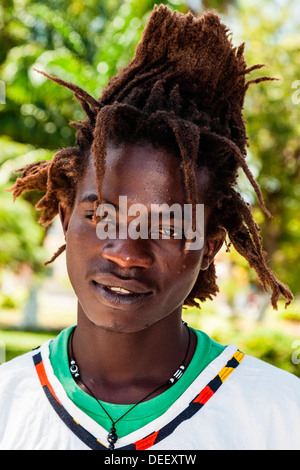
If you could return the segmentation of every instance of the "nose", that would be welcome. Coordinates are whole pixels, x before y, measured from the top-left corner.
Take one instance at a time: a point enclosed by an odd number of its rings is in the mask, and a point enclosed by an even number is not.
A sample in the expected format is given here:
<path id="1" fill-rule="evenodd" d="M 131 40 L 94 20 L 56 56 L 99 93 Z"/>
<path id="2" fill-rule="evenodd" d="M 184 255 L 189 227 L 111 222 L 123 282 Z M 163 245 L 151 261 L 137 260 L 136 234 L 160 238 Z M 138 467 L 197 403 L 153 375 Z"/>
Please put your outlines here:
<path id="1" fill-rule="evenodd" d="M 116 240 L 108 240 L 106 244 L 103 246 L 102 253 L 103 258 L 112 261 L 122 268 L 126 268 L 139 267 L 147 268 L 151 266 L 153 262 L 153 258 L 147 249 L 145 242 L 146 241 L 141 239 L 133 240 L 129 238 L 124 240 L 120 239 Z"/>

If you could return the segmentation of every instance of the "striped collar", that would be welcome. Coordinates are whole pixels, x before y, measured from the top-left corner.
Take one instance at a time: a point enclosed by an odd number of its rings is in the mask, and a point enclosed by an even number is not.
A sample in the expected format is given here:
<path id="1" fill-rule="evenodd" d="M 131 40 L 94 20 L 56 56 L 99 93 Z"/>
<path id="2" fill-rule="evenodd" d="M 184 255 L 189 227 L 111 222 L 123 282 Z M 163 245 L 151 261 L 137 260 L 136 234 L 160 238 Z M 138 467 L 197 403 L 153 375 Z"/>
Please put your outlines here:
<path id="1" fill-rule="evenodd" d="M 116 450 L 146 450 L 171 435 L 182 422 L 190 419 L 203 408 L 242 361 L 245 355 L 230 344 L 198 377 L 184 393 L 170 408 L 167 412 L 142 428 L 124 437 L 119 439 Z M 107 450 L 106 442 L 107 431 L 99 425 L 75 405 L 67 396 L 62 386 L 54 374 L 49 358 L 49 341 L 36 350 L 33 356 L 34 365 L 41 385 L 51 405 L 64 423 L 88 448 L 95 450 Z"/>

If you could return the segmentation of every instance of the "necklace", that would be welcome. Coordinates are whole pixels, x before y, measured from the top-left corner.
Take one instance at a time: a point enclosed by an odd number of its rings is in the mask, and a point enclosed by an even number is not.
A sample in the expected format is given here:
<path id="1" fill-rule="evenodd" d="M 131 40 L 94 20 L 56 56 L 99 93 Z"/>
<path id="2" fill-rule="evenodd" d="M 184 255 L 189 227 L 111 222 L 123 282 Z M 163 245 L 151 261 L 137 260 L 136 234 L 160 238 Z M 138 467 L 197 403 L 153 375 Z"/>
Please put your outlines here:
<path id="1" fill-rule="evenodd" d="M 82 380 L 80 376 L 79 369 L 74 358 L 73 349 L 73 339 L 75 328 L 71 331 L 70 340 L 71 358 L 69 364 L 70 371 L 74 379 L 80 380 L 82 384 L 86 387 L 92 397 L 94 398 L 111 421 L 112 425 L 108 435 L 107 440 L 109 444 L 109 449 L 114 451 L 118 436 L 116 430 L 116 424 L 122 419 L 131 411 L 142 402 L 152 395 L 160 389 L 166 386 L 171 386 L 179 380 L 182 376 L 186 368 L 185 364 L 188 354 L 190 348 L 191 338 L 190 328 L 189 330 L 187 323 L 183 321 L 182 323 L 187 327 L 188 333 L 188 344 L 184 359 L 180 366 L 168 380 L 154 390 L 149 393 L 130 408 L 120 417 L 116 420 L 113 419 L 103 405 L 100 400 L 98 400 L 94 394 L 86 384 Z"/>

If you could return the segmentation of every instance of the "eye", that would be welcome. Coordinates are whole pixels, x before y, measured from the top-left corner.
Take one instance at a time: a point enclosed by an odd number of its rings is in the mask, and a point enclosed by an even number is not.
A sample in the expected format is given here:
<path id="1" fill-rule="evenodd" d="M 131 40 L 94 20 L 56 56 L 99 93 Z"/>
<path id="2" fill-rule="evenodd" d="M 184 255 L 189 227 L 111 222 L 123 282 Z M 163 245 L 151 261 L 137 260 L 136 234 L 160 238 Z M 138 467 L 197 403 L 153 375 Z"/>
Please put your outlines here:
<path id="1" fill-rule="evenodd" d="M 104 217 L 97 223 L 102 223 L 109 224 L 111 223 L 116 224 L 116 219 L 113 217 L 109 215 L 108 215 Z"/>
<path id="2" fill-rule="evenodd" d="M 151 238 L 156 239 L 175 239 L 175 237 L 179 237 L 179 231 L 172 227 L 160 227 L 160 228 L 152 230 L 151 233 Z"/>
<path id="3" fill-rule="evenodd" d="M 115 223 L 115 219 L 114 217 L 110 215 L 105 215 L 107 216 L 102 217 L 100 221 L 97 223 L 107 223 L 105 224 Z M 94 215 L 94 210 L 87 210 L 89 211 L 85 211 L 84 218 L 87 219 L 92 220 Z"/>
<path id="4" fill-rule="evenodd" d="M 88 211 L 86 212 L 84 217 L 87 219 L 92 220 L 94 213 L 94 211 Z"/>
<path id="5" fill-rule="evenodd" d="M 115 232 L 117 225 L 116 217 L 109 215 L 102 217 L 101 219 L 97 224 L 97 229 L 103 230 L 105 232 Z"/>

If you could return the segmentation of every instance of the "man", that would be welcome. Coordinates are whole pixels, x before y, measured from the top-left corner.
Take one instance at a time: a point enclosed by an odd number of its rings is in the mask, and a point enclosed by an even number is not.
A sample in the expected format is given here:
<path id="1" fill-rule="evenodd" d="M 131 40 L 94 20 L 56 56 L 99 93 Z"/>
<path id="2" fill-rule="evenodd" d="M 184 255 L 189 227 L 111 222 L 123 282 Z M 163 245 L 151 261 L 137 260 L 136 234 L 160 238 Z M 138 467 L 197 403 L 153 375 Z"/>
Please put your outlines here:
<path id="1" fill-rule="evenodd" d="M 23 449 L 175 450 L 182 449 L 295 449 L 300 447 L 297 435 L 300 421 L 300 384 L 296 377 L 243 354 L 233 345 L 223 346 L 212 341 L 205 333 L 188 327 L 181 319 L 183 305 L 198 305 L 217 293 L 214 258 L 228 234 L 230 241 L 256 271 L 263 286 L 272 290 L 271 302 L 275 309 L 280 294 L 290 303 L 293 297 L 287 286 L 278 281 L 265 263 L 258 228 L 253 220 L 250 209 L 235 188 L 238 168 L 243 169 L 256 192 L 262 207 L 267 214 L 260 191 L 245 161 L 247 140 L 242 112 L 244 95 L 251 81 L 245 82 L 245 75 L 258 66 L 247 69 L 241 46 L 235 50 L 228 38 L 228 30 L 212 12 L 196 19 L 192 14 L 182 15 L 161 5 L 152 13 L 132 62 L 111 80 L 98 101 L 76 86 L 53 77 L 49 78 L 71 89 L 87 114 L 86 122 L 72 123 L 77 128 L 77 147 L 60 150 L 51 161 L 27 165 L 13 188 L 15 198 L 24 191 L 35 189 L 46 192 L 36 207 L 44 210 L 40 220 L 45 227 L 59 213 L 66 241 L 49 262 L 66 249 L 68 274 L 78 299 L 78 319 L 76 327 L 67 328 L 54 340 L 0 367 L 0 448 Z M 170 207 L 168 223 L 155 210 Z M 203 218 L 198 209 L 204 206 Z"/>

